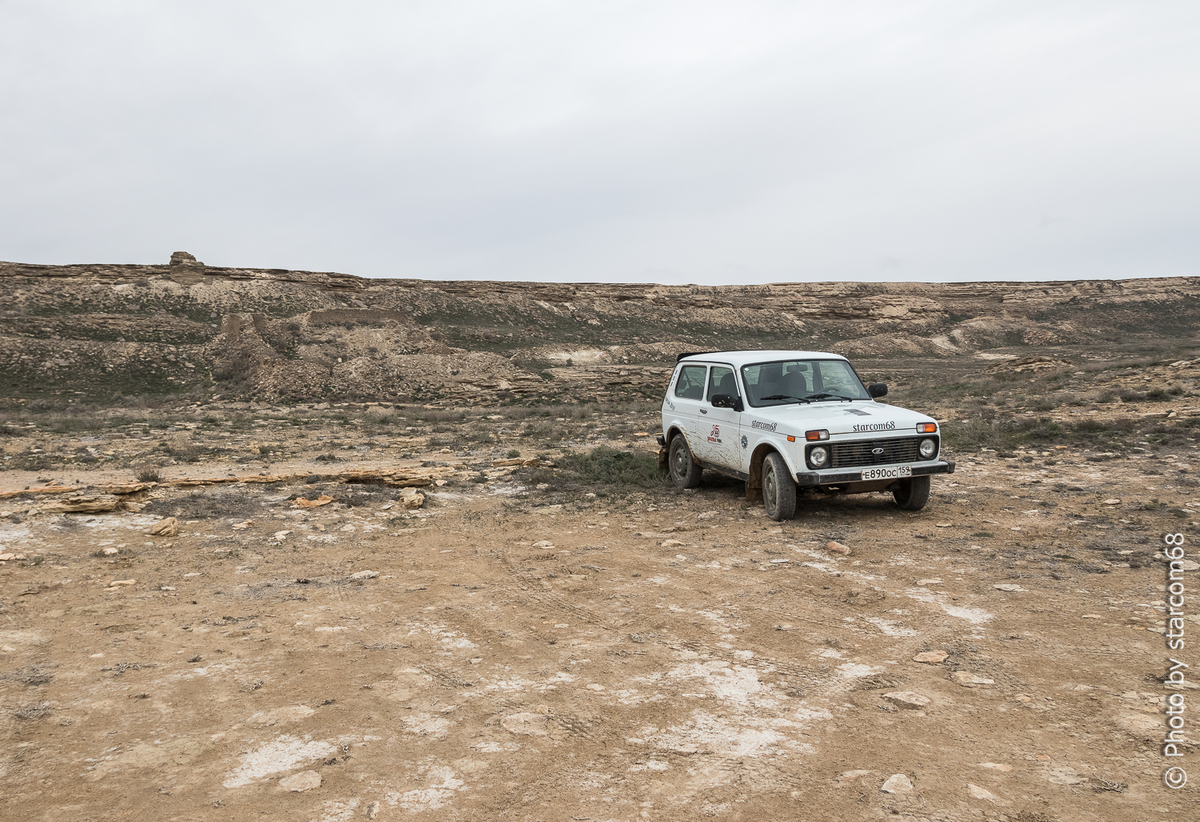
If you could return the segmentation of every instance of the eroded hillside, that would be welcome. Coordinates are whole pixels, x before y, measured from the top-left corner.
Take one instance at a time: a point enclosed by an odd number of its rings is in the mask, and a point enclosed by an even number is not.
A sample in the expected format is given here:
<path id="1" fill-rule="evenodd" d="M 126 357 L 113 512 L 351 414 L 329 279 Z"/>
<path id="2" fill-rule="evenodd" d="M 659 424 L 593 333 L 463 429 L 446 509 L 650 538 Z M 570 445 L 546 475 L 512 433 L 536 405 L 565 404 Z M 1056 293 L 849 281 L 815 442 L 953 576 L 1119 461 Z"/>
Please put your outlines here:
<path id="1" fill-rule="evenodd" d="M 485 394 L 500 402 L 543 396 L 568 397 L 578 369 L 587 371 L 601 399 L 648 397 L 659 392 L 663 370 L 679 351 L 720 348 L 808 348 L 838 351 L 854 358 L 950 357 L 990 350 L 1017 357 L 1028 350 L 1085 345 L 1129 346 L 1141 339 L 1195 341 L 1200 309 L 1200 277 L 1042 283 L 801 283 L 716 287 L 627 284 L 504 283 L 475 281 L 372 280 L 334 273 L 210 267 L 177 252 L 168 266 L 0 264 L 5 299 L 0 314 L 0 386 L 9 397 L 79 392 L 100 399 L 151 395 L 286 400 L 325 398 L 454 404 Z"/>

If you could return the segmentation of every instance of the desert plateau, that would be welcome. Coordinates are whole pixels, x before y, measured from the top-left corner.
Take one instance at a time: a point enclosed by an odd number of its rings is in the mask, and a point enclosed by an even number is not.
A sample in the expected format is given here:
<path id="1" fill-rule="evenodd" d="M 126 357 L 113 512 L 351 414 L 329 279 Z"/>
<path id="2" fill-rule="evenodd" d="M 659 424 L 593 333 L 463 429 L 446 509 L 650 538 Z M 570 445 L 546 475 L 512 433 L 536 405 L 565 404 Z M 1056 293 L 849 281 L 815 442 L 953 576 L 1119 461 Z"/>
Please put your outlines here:
<path id="1" fill-rule="evenodd" d="M 1182 822 L 1200 817 L 1200 754 L 1193 725 L 1200 705 L 1200 531 L 1200 278 L 1034 283 L 804 283 L 725 287 L 370 280 L 339 274 L 208 266 L 180 252 L 163 266 L 0 264 L 0 818 L 15 820 L 592 820 L 849 820 Z M 935 478 L 928 507 L 906 513 L 885 494 L 803 497 L 795 520 L 772 522 L 739 482 L 707 473 L 700 489 L 679 492 L 660 474 L 655 440 L 664 386 L 681 351 L 784 347 L 846 354 L 866 381 L 889 383 L 888 401 L 935 416 L 957 471 Z M 1172 622 L 1166 549 L 1181 545 L 1182 614 Z M 1172 716 L 1184 722 L 1175 758 L 1163 755 Z"/>

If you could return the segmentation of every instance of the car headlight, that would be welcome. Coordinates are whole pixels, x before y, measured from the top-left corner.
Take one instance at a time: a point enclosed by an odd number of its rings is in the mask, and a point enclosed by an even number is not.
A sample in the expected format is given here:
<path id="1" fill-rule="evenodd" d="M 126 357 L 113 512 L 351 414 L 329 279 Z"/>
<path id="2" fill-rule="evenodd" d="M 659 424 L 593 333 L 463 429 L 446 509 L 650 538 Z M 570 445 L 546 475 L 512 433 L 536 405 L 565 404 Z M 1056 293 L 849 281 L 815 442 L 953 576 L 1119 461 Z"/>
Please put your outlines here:
<path id="1" fill-rule="evenodd" d="M 820 469 L 825 466 L 828 461 L 828 449 L 822 446 L 810 448 L 808 455 L 808 461 L 811 467 Z"/>
<path id="2" fill-rule="evenodd" d="M 919 450 L 920 456 L 924 459 L 930 459 L 937 453 L 937 444 L 933 439 L 925 438 L 919 444 Z"/>

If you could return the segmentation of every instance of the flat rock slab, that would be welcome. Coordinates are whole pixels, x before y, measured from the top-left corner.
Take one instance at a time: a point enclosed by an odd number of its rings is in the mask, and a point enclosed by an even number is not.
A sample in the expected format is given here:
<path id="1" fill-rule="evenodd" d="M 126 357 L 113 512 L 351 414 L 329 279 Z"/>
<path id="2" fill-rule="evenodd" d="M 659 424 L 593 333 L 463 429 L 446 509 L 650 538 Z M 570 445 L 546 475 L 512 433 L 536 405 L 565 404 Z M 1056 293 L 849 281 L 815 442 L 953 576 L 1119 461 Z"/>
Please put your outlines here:
<path id="1" fill-rule="evenodd" d="M 949 655 L 946 651 L 938 650 L 933 651 L 929 651 L 916 654 L 912 659 L 916 662 L 923 663 L 940 663 L 946 660 Z"/>
<path id="2" fill-rule="evenodd" d="M 994 680 L 978 676 L 965 671 L 956 671 L 952 673 L 951 678 L 958 684 L 968 687 L 987 686 L 996 684 Z"/>
<path id="3" fill-rule="evenodd" d="M 914 786 L 910 779 L 903 773 L 891 775 L 881 786 L 881 792 L 896 794 L 911 794 L 914 790 Z"/>
<path id="4" fill-rule="evenodd" d="M 321 786 L 322 778 L 316 771 L 310 770 L 306 770 L 286 777 L 279 782 L 280 786 L 289 791 L 296 792 L 303 792 L 314 789 Z"/>
<path id="5" fill-rule="evenodd" d="M 994 802 L 1000 800 L 996 795 L 984 788 L 967 782 L 967 792 L 974 798 Z"/>
<path id="6" fill-rule="evenodd" d="M 883 694 L 883 698 L 900 708 L 917 710 L 928 706 L 932 702 L 929 698 L 914 692 L 891 692 Z"/>

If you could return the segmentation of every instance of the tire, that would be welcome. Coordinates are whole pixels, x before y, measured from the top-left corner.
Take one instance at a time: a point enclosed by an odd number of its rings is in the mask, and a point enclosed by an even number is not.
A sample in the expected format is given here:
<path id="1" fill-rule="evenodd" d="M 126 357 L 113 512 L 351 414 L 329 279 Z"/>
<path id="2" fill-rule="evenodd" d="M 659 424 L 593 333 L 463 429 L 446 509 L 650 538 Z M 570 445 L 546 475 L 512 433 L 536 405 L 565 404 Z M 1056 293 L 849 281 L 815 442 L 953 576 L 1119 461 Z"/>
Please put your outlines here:
<path id="1" fill-rule="evenodd" d="M 700 485 L 702 469 L 694 460 L 683 434 L 678 434 L 670 441 L 668 463 L 670 477 L 675 486 L 681 490 L 695 488 Z"/>
<path id="2" fill-rule="evenodd" d="M 931 486 L 931 478 L 928 474 L 923 476 L 917 476 L 901 482 L 900 487 L 893 491 L 893 496 L 896 503 L 901 509 L 912 511 L 921 510 L 928 502 Z"/>
<path id="3" fill-rule="evenodd" d="M 789 472 L 785 461 L 778 453 L 772 452 L 766 456 L 763 466 L 762 483 L 762 492 L 765 510 L 769 518 L 775 521 L 791 520 L 796 512 L 797 492 L 796 485 Z"/>

